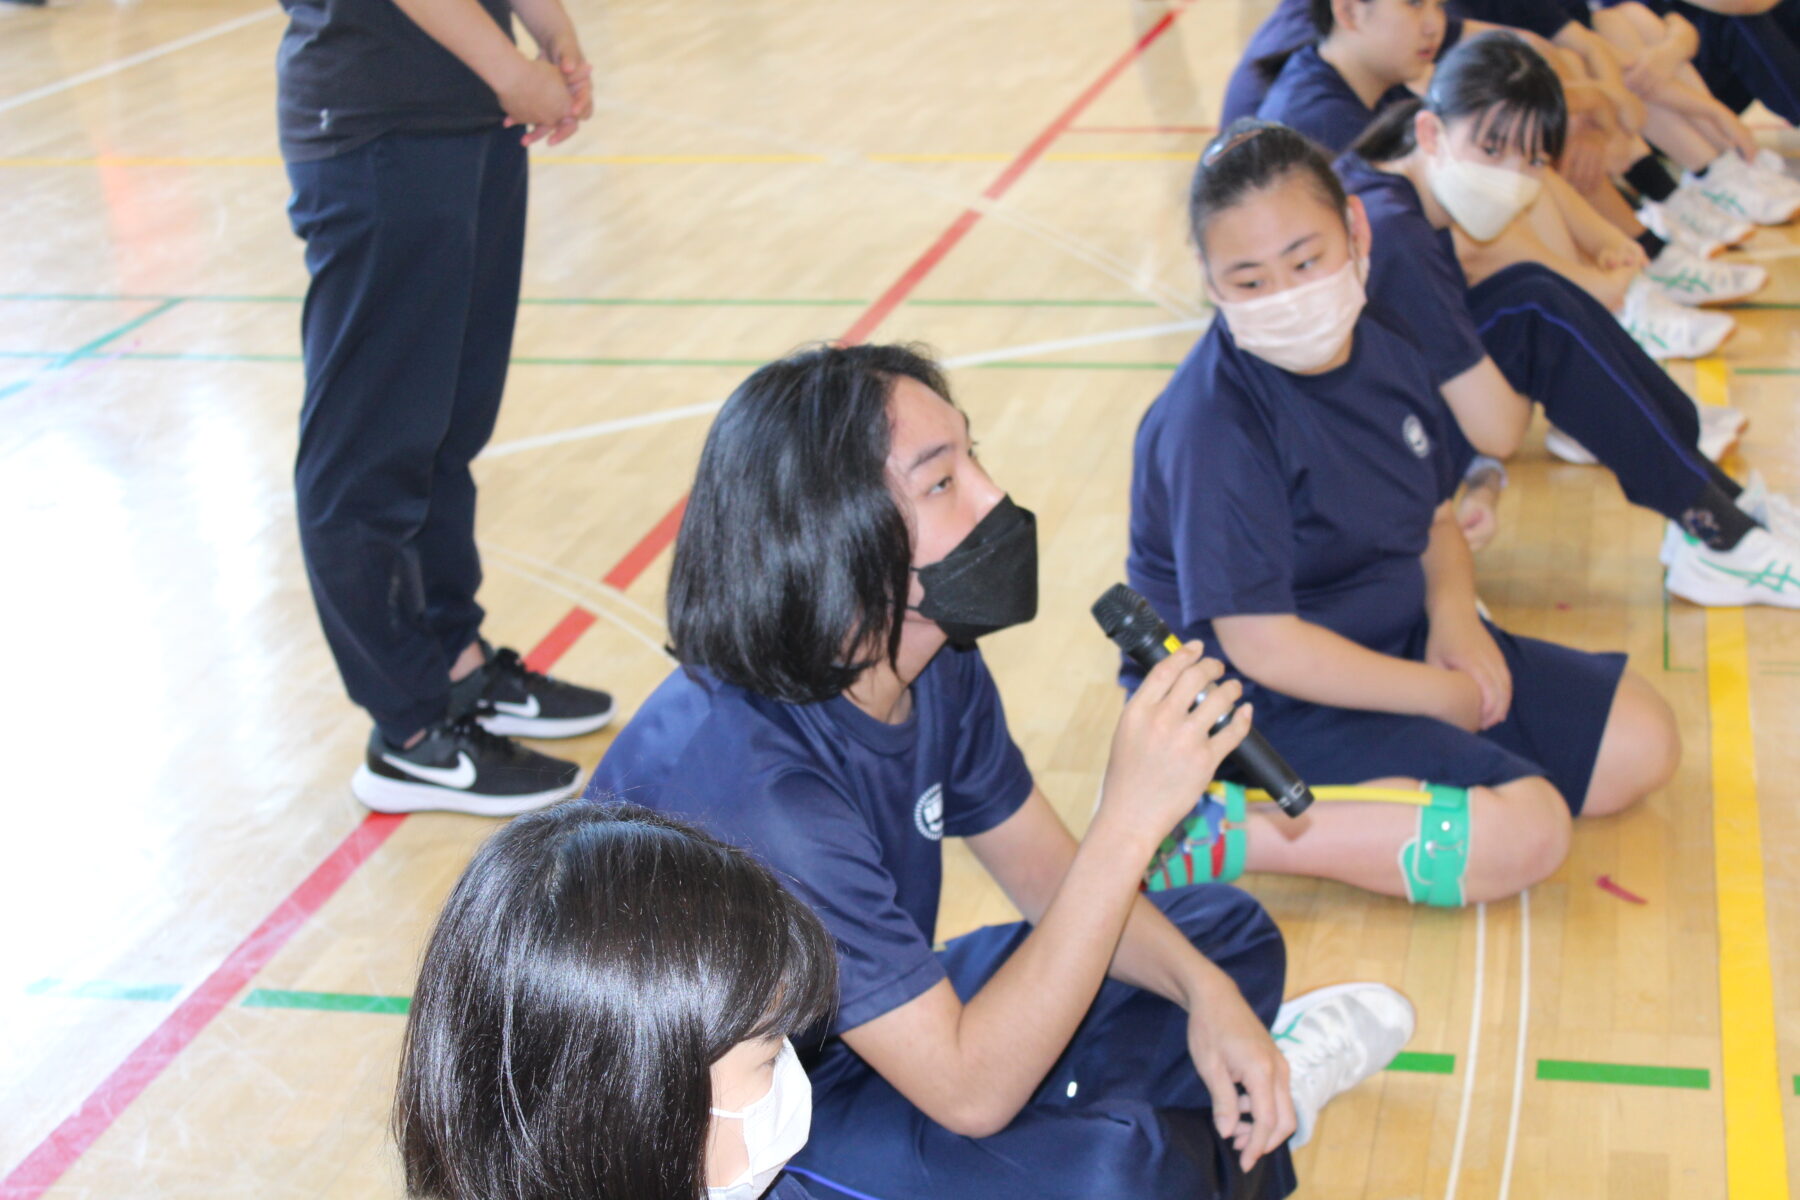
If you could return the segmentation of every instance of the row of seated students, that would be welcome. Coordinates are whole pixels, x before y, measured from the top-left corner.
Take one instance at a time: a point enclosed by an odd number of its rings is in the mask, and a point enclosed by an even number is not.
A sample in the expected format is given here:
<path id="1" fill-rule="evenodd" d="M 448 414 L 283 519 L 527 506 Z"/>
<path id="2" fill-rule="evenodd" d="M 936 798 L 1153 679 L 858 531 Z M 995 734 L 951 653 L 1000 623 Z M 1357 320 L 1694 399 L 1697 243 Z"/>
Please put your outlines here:
<path id="1" fill-rule="evenodd" d="M 1472 464 L 1516 449 L 1534 403 L 1615 473 L 1629 498 L 1667 518 L 1668 587 L 1699 602 L 1800 604 L 1781 498 L 1726 476 L 1703 451 L 1696 409 L 1588 287 L 1529 255 L 1470 280 L 1452 230 L 1484 245 L 1524 218 L 1573 136 L 1563 81 L 1523 37 L 1465 30 L 1421 97 L 1394 95 L 1338 161 L 1289 125 L 1251 118 L 1228 127 L 1203 153 L 1188 202 L 1192 233 L 1215 319 L 1141 421 L 1134 449 L 1126 572 L 1183 644 L 1148 672 L 1132 665 L 1094 816 L 1079 838 L 1056 815 L 1015 741 L 978 640 L 1036 615 L 1037 525 L 976 458 L 972 426 L 931 359 L 907 346 L 813 347 L 758 370 L 728 398 L 708 435 L 676 545 L 667 605 L 675 668 L 612 743 L 580 801 L 519 819 L 484 846 L 457 887 L 427 951 L 395 1111 L 410 1189 L 418 1196 L 853 1197 L 1287 1196 L 1297 1186 L 1289 1149 L 1311 1137 L 1327 1101 L 1387 1065 L 1413 1032 L 1411 1004 L 1383 984 L 1344 983 L 1285 1000 L 1282 933 L 1233 878 L 1242 869 L 1326 878 L 1426 906 L 1510 897 L 1559 868 L 1578 819 L 1619 813 L 1670 781 L 1681 753 L 1671 710 L 1625 660 L 1507 633 L 1482 612 L 1459 492 Z M 1310 782 L 1427 790 L 1429 803 L 1327 802 L 1296 818 L 1207 792 L 1252 721 Z M 960 837 L 1026 919 L 935 944 L 944 836 Z M 1189 873 L 1180 886 L 1140 887 L 1176 827 Z M 1405 3 L 1342 0 L 1336 18 Z"/>

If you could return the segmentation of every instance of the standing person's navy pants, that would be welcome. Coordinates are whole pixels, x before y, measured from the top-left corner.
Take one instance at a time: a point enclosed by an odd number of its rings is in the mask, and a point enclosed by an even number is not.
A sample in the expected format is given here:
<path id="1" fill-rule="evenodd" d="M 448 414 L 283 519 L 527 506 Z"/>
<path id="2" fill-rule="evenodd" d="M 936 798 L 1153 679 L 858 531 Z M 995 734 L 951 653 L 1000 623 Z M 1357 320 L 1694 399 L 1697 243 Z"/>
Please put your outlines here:
<path id="1" fill-rule="evenodd" d="M 1292 1193 L 1296 1179 L 1285 1144 L 1242 1175 L 1229 1143 L 1220 1139 L 1212 1123 L 1211 1100 L 1188 1055 L 1186 1012 L 1151 992 L 1109 980 L 1033 1098 L 1005 1130 L 983 1139 L 960 1136 L 933 1122 L 839 1042 L 827 1048 L 829 1062 L 814 1069 L 812 1138 L 789 1167 L 819 1200 L 1034 1200 L 1274 1198 Z M 1153 894 L 1149 897 L 1211 962 L 1230 975 L 1265 1026 L 1273 1023 L 1285 983 L 1285 947 L 1278 928 L 1253 897 L 1229 885 L 1205 884 Z M 955 990 L 967 1002 L 1022 943 L 1030 927 L 1017 923 L 981 929 L 950 942 L 941 956 Z"/>
<path id="2" fill-rule="evenodd" d="M 1755 99 L 1791 123 L 1800 124 L 1800 2 L 1787 0 L 1769 12 L 1757 15 L 1729 16 L 1677 0 L 1657 8 L 1678 13 L 1696 27 L 1700 45 L 1693 64 L 1715 97 L 1740 114 Z"/>
<path id="3" fill-rule="evenodd" d="M 293 190 L 289 213 L 311 276 L 302 319 L 306 382 L 295 476 L 301 543 L 321 623 L 351 699 L 369 711 L 384 736 L 397 744 L 446 714 L 449 665 L 478 635 L 483 613 L 475 598 L 482 576 L 474 538 L 476 489 L 468 466 L 491 436 L 504 388 L 519 296 L 526 212 L 527 160 L 518 131 L 498 127 L 470 134 L 388 134 L 343 155 L 287 165 Z"/>
<path id="4" fill-rule="evenodd" d="M 1485 347 L 1514 390 L 1542 404 L 1549 420 L 1582 444 L 1615 474 L 1628 500 L 1678 521 L 1710 487 L 1719 487 L 1727 498 L 1736 495 L 1738 487 L 1700 452 L 1698 416 L 1691 398 L 1643 351 L 1603 306 L 1567 279 L 1536 263 L 1511 265 L 1470 289 L 1467 300 Z"/>

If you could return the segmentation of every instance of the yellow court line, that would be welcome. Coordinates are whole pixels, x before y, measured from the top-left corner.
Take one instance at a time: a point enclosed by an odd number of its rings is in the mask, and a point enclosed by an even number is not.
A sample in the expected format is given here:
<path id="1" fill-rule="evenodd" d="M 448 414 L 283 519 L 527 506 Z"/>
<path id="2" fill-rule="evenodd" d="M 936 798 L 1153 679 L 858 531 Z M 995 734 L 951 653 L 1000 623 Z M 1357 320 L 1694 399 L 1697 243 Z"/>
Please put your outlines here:
<path id="1" fill-rule="evenodd" d="M 768 153 L 620 154 L 592 155 L 543 153 L 533 156 L 536 164 L 552 166 L 816 165 L 862 161 L 887 164 L 1001 163 L 1011 161 L 1014 155 L 1002 152 L 941 152 L 933 153 L 879 153 L 837 156 L 812 153 Z M 198 168 L 281 167 L 283 160 L 278 156 L 26 156 L 0 157 L 0 169 L 185 167 Z M 1190 162 L 1195 155 L 1184 151 L 1072 151 L 1045 153 L 1043 161 L 1067 163 Z"/>
<path id="2" fill-rule="evenodd" d="M 1709 608 L 1706 612 L 1707 669 L 1710 710 L 1716 901 L 1718 910 L 1723 1094 L 1729 1195 L 1735 1200 L 1786 1200 L 1790 1196 L 1769 943 L 1749 685 L 1746 624 L 1742 608 Z M 1724 405 L 1728 394 L 1728 369 L 1720 359 L 1704 359 L 1696 363 L 1697 388 L 1702 403 Z"/>

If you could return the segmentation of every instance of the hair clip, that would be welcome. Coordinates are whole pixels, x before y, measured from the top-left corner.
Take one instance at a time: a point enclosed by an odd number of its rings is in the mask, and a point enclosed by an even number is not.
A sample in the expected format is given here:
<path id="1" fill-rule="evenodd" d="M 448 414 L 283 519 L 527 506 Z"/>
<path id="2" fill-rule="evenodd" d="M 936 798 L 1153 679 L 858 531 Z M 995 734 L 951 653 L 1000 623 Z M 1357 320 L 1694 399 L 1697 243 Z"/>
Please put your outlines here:
<path id="1" fill-rule="evenodd" d="M 1233 125 L 1235 132 L 1229 131 L 1213 142 L 1202 154 L 1201 167 L 1209 167 L 1225 154 L 1266 131 L 1282 127 L 1279 123 L 1255 118 L 1248 118 Z"/>

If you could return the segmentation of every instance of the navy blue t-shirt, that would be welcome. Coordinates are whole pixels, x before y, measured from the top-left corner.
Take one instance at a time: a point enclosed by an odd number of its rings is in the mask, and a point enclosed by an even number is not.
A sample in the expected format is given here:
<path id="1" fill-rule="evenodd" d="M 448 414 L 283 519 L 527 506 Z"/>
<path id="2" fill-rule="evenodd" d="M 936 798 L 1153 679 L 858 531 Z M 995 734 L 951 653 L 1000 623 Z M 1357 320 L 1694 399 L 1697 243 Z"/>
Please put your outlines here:
<path id="1" fill-rule="evenodd" d="M 505 115 L 495 94 L 478 76 L 403 13 L 392 0 L 280 0 L 290 20 L 277 54 L 279 138 L 284 159 L 294 162 L 322 159 L 351 151 L 387 132 L 462 133 L 501 125 Z M 478 0 L 490 17 L 511 39 L 512 19 L 510 0 Z"/>
<path id="2" fill-rule="evenodd" d="M 1467 304 L 1467 280 L 1456 257 L 1451 231 L 1432 228 L 1415 187 L 1408 178 L 1376 169 L 1355 154 L 1345 154 L 1334 165 L 1348 192 L 1361 198 L 1371 227 L 1372 241 L 1370 271 L 1366 289 L 1370 302 L 1394 327 L 1416 345 L 1439 386 L 1481 362 L 1488 355 Z"/>
<path id="3" fill-rule="evenodd" d="M 1237 348 L 1223 319 L 1216 319 L 1143 418 L 1135 441 L 1127 567 L 1129 581 L 1184 640 L 1198 638 L 1223 659 L 1211 627 L 1214 617 L 1252 614 L 1293 614 L 1379 652 L 1397 654 L 1424 614 L 1425 584 L 1421 560 L 1437 509 L 1454 491 L 1458 478 L 1445 442 L 1450 415 L 1414 346 L 1368 307 L 1354 328 L 1351 358 L 1343 367 L 1312 377 L 1285 372 Z"/>
<path id="4" fill-rule="evenodd" d="M 1413 95 L 1404 85 L 1396 85 L 1381 96 L 1373 108 L 1367 107 L 1334 67 L 1320 56 L 1317 46 L 1308 45 L 1296 51 L 1286 62 L 1257 111 L 1258 117 L 1282 123 L 1308 136 L 1334 154 L 1346 150 L 1382 108 Z"/>
<path id="5" fill-rule="evenodd" d="M 1271 83 L 1258 66 L 1261 61 L 1278 55 L 1291 53 L 1318 40 L 1317 31 L 1310 18 L 1308 0 L 1279 0 L 1275 8 L 1254 32 L 1228 82 L 1218 124 L 1222 130 L 1239 118 L 1256 115 Z M 1444 39 L 1439 51 L 1440 58 L 1458 43 L 1462 30 L 1462 19 L 1450 16 L 1447 20 Z"/>
<path id="6" fill-rule="evenodd" d="M 1593 20 L 1586 4 L 1579 0 L 1448 0 L 1447 7 L 1459 17 L 1528 31 L 1551 40 L 1572 21 L 1590 27 Z"/>
<path id="7" fill-rule="evenodd" d="M 786 704 L 720 681 L 702 668 L 679 668 L 662 683 L 613 742 L 586 788 L 586 799 L 623 799 L 693 821 L 716 837 L 753 852 L 817 913 L 838 943 L 841 999 L 830 1030 L 839 1034 L 909 1002 L 946 977 L 933 949 L 942 875 L 942 836 L 967 837 L 992 829 L 1018 810 L 1032 791 L 1033 780 L 1007 726 L 1001 700 L 978 650 L 946 648 L 912 684 L 913 711 L 902 725 L 883 724 L 842 698 L 808 705 Z"/>

